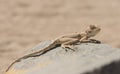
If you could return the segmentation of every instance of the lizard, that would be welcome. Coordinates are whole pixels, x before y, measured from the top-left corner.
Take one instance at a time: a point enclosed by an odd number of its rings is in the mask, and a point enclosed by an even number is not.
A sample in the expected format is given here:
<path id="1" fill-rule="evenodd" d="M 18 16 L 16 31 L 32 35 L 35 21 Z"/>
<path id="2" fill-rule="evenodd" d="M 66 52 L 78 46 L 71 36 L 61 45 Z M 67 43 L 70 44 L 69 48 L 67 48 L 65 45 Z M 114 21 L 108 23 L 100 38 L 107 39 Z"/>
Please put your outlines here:
<path id="1" fill-rule="evenodd" d="M 93 37 L 100 32 L 101 28 L 95 25 L 89 25 L 89 26 L 85 31 L 81 33 L 77 33 L 77 32 L 73 34 L 70 34 L 59 37 L 54 40 L 53 41 L 53 42 L 46 47 L 41 50 L 36 51 L 26 55 L 16 60 L 12 63 L 11 64 L 6 70 L 6 72 L 9 70 L 14 63 L 19 62 L 23 59 L 25 59 L 31 57 L 36 57 L 37 55 L 36 54 L 42 55 L 43 54 L 52 49 L 58 45 L 59 45 L 64 49 L 66 49 L 67 48 L 72 50 L 75 51 L 73 47 L 73 45 L 79 42 L 82 43 L 82 42 L 86 42 L 91 41 L 89 38 Z"/>

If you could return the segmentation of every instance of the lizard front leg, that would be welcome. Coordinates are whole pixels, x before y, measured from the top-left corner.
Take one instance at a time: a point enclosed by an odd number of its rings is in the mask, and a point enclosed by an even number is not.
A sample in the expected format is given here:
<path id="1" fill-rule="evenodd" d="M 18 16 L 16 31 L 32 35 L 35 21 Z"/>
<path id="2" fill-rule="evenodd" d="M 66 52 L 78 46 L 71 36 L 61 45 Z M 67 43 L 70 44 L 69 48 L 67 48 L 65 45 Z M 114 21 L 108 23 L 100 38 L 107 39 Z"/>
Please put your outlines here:
<path id="1" fill-rule="evenodd" d="M 87 43 L 88 42 L 91 43 L 95 43 L 100 44 L 101 42 L 101 41 L 94 39 L 88 39 Z"/>
<path id="2" fill-rule="evenodd" d="M 94 39 L 90 39 L 86 37 L 84 37 L 80 39 L 79 42 L 82 43 L 98 43 L 98 44 L 102 42 Z"/>

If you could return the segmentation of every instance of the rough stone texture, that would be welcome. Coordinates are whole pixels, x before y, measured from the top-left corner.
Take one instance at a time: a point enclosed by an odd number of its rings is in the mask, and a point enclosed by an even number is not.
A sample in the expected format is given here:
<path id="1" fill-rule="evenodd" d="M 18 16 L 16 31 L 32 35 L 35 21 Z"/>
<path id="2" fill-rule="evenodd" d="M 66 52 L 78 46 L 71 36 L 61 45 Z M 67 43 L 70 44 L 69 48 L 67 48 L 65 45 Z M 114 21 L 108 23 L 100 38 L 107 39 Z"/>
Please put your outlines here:
<path id="1" fill-rule="evenodd" d="M 110 47 L 109 45 L 103 44 L 86 43 L 82 43 L 82 44 L 75 45 L 76 51 L 74 52 L 70 50 L 66 51 L 60 47 L 55 48 L 52 50 L 48 52 L 43 55 L 37 57 L 33 57 L 20 61 L 22 62 L 15 63 L 12 67 L 6 74 L 120 74 L 119 67 L 120 69 L 120 62 L 118 61 L 120 58 L 120 49 Z M 41 43 L 35 47 L 36 48 L 31 49 L 29 53 L 30 53 L 37 50 L 41 49 L 45 47 L 51 43 L 51 41 L 46 41 L 42 43 Z"/>
<path id="2" fill-rule="evenodd" d="M 120 60 L 118 61 L 114 61 L 108 64 L 103 66 L 103 67 L 96 69 L 93 71 L 87 72 L 83 74 L 120 74 Z"/>

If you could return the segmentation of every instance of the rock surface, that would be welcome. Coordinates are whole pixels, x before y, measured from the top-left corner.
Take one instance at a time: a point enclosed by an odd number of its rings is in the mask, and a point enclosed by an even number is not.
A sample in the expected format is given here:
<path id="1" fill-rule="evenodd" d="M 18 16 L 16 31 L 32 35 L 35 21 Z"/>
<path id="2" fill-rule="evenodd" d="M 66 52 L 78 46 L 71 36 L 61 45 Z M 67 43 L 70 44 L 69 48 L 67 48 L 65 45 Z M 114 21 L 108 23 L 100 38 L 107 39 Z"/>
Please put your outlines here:
<path id="1" fill-rule="evenodd" d="M 68 50 L 67 52 L 63 49 L 61 47 L 57 47 L 50 51 L 40 56 L 36 57 L 32 57 L 21 61 L 14 64 L 11 68 L 6 74 L 120 74 L 119 67 L 120 69 L 120 62 L 117 60 L 120 60 L 120 49 L 115 48 L 108 46 L 110 45 L 102 44 L 87 43 L 83 43 L 81 44 L 75 45 L 75 47 L 76 51 L 74 53 L 72 50 Z M 51 41 L 45 41 L 36 46 L 35 48 L 31 49 L 29 53 L 33 52 L 37 50 L 39 50 L 45 47 L 51 43 Z"/>

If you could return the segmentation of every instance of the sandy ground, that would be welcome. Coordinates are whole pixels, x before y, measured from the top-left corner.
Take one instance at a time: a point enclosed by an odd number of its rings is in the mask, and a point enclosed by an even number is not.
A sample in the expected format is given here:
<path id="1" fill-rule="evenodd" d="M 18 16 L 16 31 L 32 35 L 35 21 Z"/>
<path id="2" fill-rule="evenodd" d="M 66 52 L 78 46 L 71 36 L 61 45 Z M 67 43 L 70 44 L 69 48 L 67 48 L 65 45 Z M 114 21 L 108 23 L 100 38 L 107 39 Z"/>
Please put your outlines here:
<path id="1" fill-rule="evenodd" d="M 101 26 L 102 30 L 95 38 L 114 47 L 120 48 L 120 33 L 119 35 L 120 27 L 120 0 L 0 0 L 0 74 L 4 74 L 3 73 L 8 66 L 12 62 L 17 58 L 19 57 L 29 49 L 33 47 L 42 41 L 50 39 L 53 39 L 61 35 L 76 32 L 80 32 L 84 30 L 89 24 L 96 24 Z"/>

